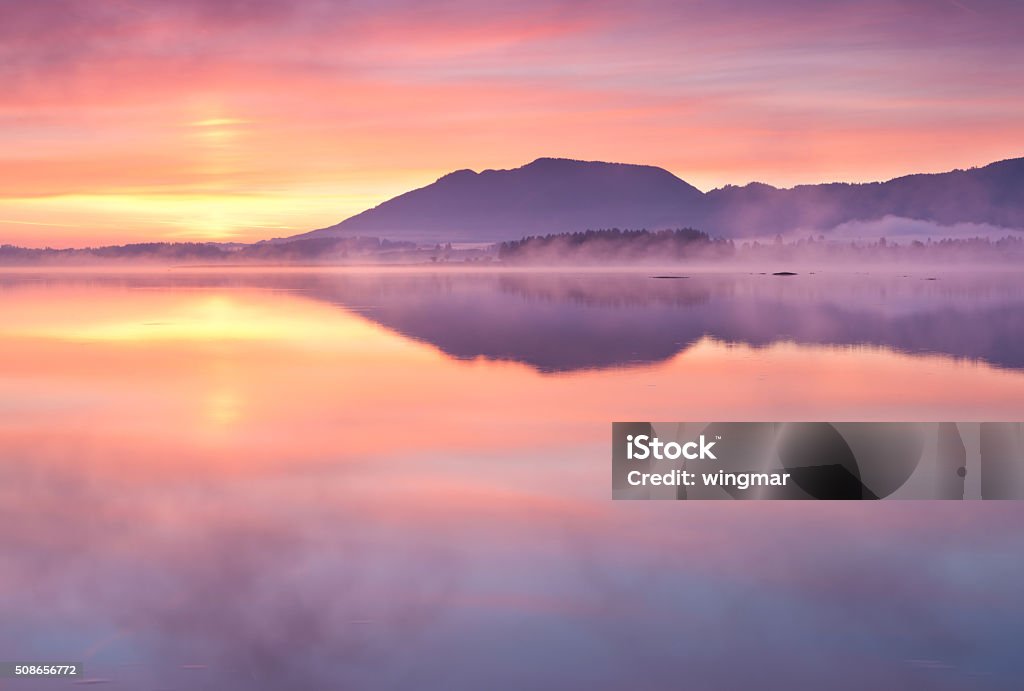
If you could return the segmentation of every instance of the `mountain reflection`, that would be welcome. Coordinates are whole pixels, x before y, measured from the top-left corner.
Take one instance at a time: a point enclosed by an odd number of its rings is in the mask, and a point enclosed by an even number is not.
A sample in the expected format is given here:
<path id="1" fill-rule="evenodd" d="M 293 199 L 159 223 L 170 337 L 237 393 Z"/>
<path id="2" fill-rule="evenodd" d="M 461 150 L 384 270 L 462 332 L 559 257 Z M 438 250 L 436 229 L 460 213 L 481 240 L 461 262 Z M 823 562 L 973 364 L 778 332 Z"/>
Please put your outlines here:
<path id="1" fill-rule="evenodd" d="M 621 367 L 665 361 L 705 338 L 760 347 L 785 340 L 807 345 L 883 347 L 911 354 L 932 353 L 977 360 L 1008 368 L 1024 368 L 1024 279 L 1019 274 L 941 273 L 809 274 L 785 277 L 761 274 L 700 274 L 668 278 L 646 274 L 429 272 L 386 270 L 369 272 L 175 272 L 159 274 L 71 276 L 7 275 L 0 283 L 0 289 L 28 281 L 88 281 L 131 288 L 248 287 L 295 293 L 349 310 L 407 337 L 431 344 L 456 359 L 485 358 L 523 362 L 545 373 Z"/>
<path id="2" fill-rule="evenodd" d="M 457 359 L 485 358 L 520 361 L 546 373 L 605 369 L 667 360 L 705 338 L 760 347 L 783 341 L 822 346 L 877 346 L 908 353 L 933 353 L 980 360 L 1015 370 L 1024 367 L 1024 277 L 1017 273 L 828 273 L 779 276 L 763 273 L 667 275 L 640 273 L 558 273 L 383 270 L 379 271 L 179 272 L 138 274 L 8 275 L 0 279 L 0 290 L 24 282 L 84 282 L 129 288 L 254 288 L 294 293 L 356 312 L 403 336 L 430 344 Z"/>
<path id="3" fill-rule="evenodd" d="M 527 273 L 385 270 L 334 272 L 177 272 L 158 274 L 39 277 L 9 275 L 0 282 L 0 287 L 31 280 L 89 281 L 133 287 L 244 287 L 288 291 L 345 308 L 407 337 L 433 345 L 456 359 L 482 358 L 523 362 L 543 372 L 610 368 L 661 362 L 691 347 L 704 337 L 759 347 L 786 340 L 807 345 L 884 347 L 907 353 L 933 353 L 983 361 L 1008 368 L 1024 368 L 1024 277 L 1014 273 L 861 273 L 778 276 L 767 274 L 697 274 L 671 277 L 632 273 Z"/>
<path id="4" fill-rule="evenodd" d="M 345 276 L 311 290 L 310 295 L 343 305 L 406 336 L 431 343 L 457 359 L 482 357 L 520 361 L 547 372 L 616 367 L 663 361 L 687 349 L 704 337 L 761 347 L 785 340 L 807 345 L 878 346 L 910 353 L 937 353 L 1015 368 L 1024 367 L 1024 283 L 1018 277 L 953 274 L 933 281 L 928 275 L 813 275 L 786 277 L 767 275 L 694 275 L 683 278 L 655 278 L 648 275 L 543 274 Z"/>

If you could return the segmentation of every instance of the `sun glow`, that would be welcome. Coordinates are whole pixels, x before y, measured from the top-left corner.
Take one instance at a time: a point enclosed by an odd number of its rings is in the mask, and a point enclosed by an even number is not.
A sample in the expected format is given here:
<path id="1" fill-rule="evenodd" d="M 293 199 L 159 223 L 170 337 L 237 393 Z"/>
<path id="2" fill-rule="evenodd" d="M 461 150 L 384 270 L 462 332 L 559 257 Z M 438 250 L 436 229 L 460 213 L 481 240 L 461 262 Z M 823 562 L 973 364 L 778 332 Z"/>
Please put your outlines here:
<path id="1" fill-rule="evenodd" d="M 88 230 L 92 238 L 91 244 L 118 244 L 142 241 L 246 241 L 305 232 L 309 217 L 322 218 L 322 226 L 338 220 L 339 209 L 360 210 L 367 200 L 363 195 L 332 194 L 315 188 L 286 195 L 271 192 L 256 194 L 201 192 L 80 194 L 51 197 L 0 200 L 0 227 L 11 224 L 5 231 L 3 241 L 28 246 L 64 246 L 81 244 L 56 241 L 53 233 L 39 234 L 47 229 L 57 232 L 63 229 Z M 46 223 L 31 220 L 46 217 Z"/>
<path id="2" fill-rule="evenodd" d="M 188 123 L 190 126 L 207 128 L 214 127 L 225 127 L 235 125 L 241 125 L 250 123 L 251 121 L 239 118 L 229 118 L 225 117 L 219 118 L 214 117 L 202 120 L 195 121 Z"/>
<path id="3" fill-rule="evenodd" d="M 0 47 L 5 86 L 0 101 L 0 242 L 36 247 L 190 239 L 251 241 L 273 237 L 272 226 L 306 231 L 332 224 L 457 169 L 514 168 L 542 156 L 655 164 L 703 189 L 758 180 L 776 185 L 884 179 L 913 172 L 938 172 L 1021 155 L 1012 143 L 1022 141 L 1020 3 L 994 3 L 988 12 L 972 12 L 962 3 L 857 3 L 857 11 L 839 12 L 829 3 L 699 3 L 609 4 L 596 7 L 523 2 L 498 15 L 484 5 L 455 2 L 425 16 L 417 3 L 370 3 L 359 12 L 342 3 L 267 1 L 253 14 L 215 10 L 226 3 L 206 2 L 113 9 L 105 3 L 3 3 L 0 27 L 11 27 Z"/>

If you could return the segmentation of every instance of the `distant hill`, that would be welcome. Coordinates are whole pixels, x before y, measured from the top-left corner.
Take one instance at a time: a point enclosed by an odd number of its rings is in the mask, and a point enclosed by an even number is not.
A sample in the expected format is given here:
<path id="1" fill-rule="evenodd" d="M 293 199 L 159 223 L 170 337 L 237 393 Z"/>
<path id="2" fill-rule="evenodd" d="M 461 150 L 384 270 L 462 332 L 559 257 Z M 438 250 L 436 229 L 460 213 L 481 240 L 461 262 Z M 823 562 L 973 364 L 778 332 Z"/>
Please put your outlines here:
<path id="1" fill-rule="evenodd" d="M 764 229 L 769 232 L 785 232 L 796 229 L 828 230 L 846 222 L 875 220 L 890 216 L 927 221 L 941 225 L 960 223 L 977 223 L 1024 230 L 1024 157 L 995 163 L 979 168 L 942 173 L 909 175 L 882 182 L 856 184 L 838 183 L 803 185 L 788 189 L 780 189 L 758 183 L 740 187 L 728 186 L 705 194 L 705 230 L 730 237 L 763 234 L 755 229 Z"/>
<path id="2" fill-rule="evenodd" d="M 313 231 L 288 239 L 364 235 L 417 242 L 496 242 L 528 236 L 606 228 L 655 229 L 693 227 L 720 237 L 737 238 L 801 231 L 825 232 L 849 221 L 869 221 L 890 216 L 920 220 L 938 224 L 977 223 L 1024 230 L 1024 158 L 1005 160 L 980 168 L 936 174 L 909 175 L 884 182 L 856 184 L 832 183 L 781 189 L 760 183 L 720 188 L 704 193 L 664 169 L 650 166 L 544 158 L 513 170 L 455 171 L 431 184 L 401 195 L 328 228 Z"/>

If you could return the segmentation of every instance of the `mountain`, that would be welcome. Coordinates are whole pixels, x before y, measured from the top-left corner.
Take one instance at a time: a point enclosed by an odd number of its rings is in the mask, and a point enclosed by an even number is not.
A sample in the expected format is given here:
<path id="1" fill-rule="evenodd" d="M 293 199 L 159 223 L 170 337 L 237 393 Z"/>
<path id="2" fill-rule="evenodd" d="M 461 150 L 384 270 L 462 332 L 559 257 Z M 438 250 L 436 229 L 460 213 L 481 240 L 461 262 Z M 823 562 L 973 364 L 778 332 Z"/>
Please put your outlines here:
<path id="1" fill-rule="evenodd" d="M 676 225 L 702 204 L 704 193 L 663 169 L 650 166 L 543 158 L 513 170 L 455 171 L 424 187 L 401 195 L 328 228 L 305 233 L 300 238 L 342 234 L 367 235 L 425 242 L 490 242 L 569 230 L 611 227 L 662 228 Z"/>
<path id="2" fill-rule="evenodd" d="M 803 185 L 788 189 L 780 189 L 757 182 L 743 187 L 728 186 L 705 194 L 705 231 L 730 237 L 738 237 L 791 231 L 799 229 L 827 231 L 850 221 L 871 221 L 889 216 L 925 221 L 946 226 L 958 223 L 976 223 L 1024 230 L 1024 157 L 993 163 L 981 168 L 934 174 L 914 174 L 882 182 L 854 184 L 846 183 Z"/>
<path id="3" fill-rule="evenodd" d="M 545 234 L 603 228 L 651 229 L 693 227 L 717 236 L 737 238 L 801 231 L 826 232 L 845 222 L 879 220 L 888 216 L 920 220 L 941 225 L 970 222 L 1024 230 L 1024 158 L 1005 160 L 980 168 L 943 173 L 910 175 L 883 182 L 804 185 L 782 190 L 762 183 L 725 187 L 704 193 L 664 169 L 651 166 L 544 158 L 512 170 L 456 171 L 425 187 L 405 193 L 334 225 L 290 238 L 373 236 L 415 242 L 492 242 Z"/>

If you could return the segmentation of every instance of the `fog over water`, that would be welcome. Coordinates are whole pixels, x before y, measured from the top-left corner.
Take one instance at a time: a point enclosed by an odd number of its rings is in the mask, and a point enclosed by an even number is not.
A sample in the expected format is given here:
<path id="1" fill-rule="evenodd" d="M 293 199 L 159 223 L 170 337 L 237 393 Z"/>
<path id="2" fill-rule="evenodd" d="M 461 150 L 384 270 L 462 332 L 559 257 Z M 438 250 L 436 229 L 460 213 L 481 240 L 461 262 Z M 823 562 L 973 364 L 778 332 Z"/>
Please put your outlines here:
<path id="1" fill-rule="evenodd" d="M 1016 689 L 1021 678 L 1023 509 L 1017 502 L 747 503 L 611 502 L 609 437 L 613 420 L 1015 420 L 1024 406 L 1024 281 L 1018 272 L 905 271 L 763 273 L 448 270 L 303 270 L 15 271 L 0 275 L 0 649 L 11 659 L 77 660 L 100 688 L 325 689 L 716 688 L 759 687 Z M 2 680 L 3 689 L 58 689 L 67 683 Z"/>

